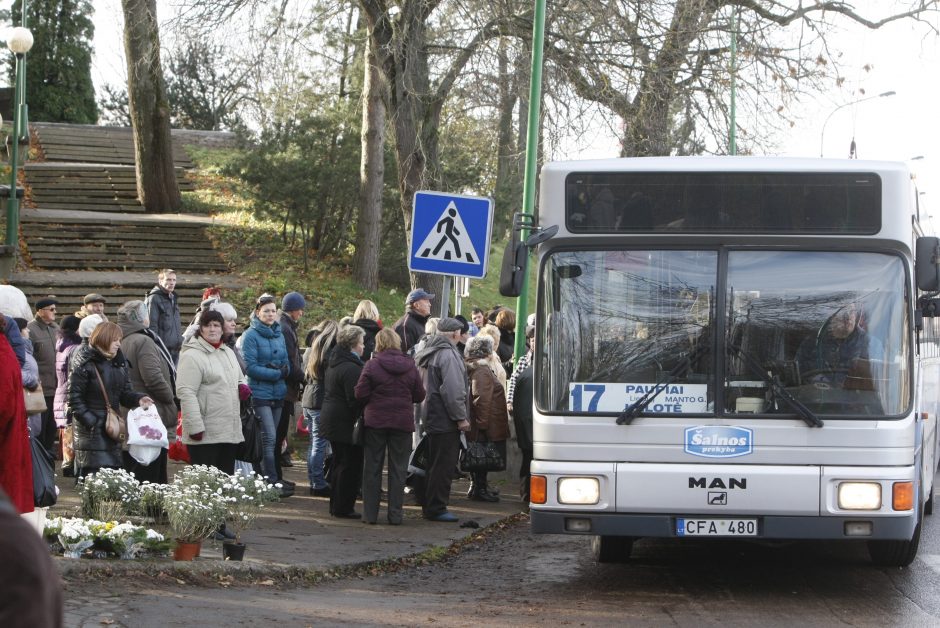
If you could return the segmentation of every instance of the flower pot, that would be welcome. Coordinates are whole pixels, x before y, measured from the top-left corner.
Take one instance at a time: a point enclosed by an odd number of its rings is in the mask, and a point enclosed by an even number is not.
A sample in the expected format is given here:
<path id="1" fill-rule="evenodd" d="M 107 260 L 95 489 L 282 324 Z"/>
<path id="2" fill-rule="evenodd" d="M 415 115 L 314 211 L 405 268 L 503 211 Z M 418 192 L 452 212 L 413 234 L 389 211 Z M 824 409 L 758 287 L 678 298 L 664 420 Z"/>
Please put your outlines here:
<path id="1" fill-rule="evenodd" d="M 201 546 L 201 542 L 186 542 L 177 540 L 175 549 L 174 550 L 174 560 L 179 561 L 192 561 L 199 553 Z"/>
<path id="2" fill-rule="evenodd" d="M 227 561 L 243 561 L 244 554 L 247 546 L 243 543 L 239 543 L 232 541 L 225 541 L 222 546 L 223 559 Z"/>

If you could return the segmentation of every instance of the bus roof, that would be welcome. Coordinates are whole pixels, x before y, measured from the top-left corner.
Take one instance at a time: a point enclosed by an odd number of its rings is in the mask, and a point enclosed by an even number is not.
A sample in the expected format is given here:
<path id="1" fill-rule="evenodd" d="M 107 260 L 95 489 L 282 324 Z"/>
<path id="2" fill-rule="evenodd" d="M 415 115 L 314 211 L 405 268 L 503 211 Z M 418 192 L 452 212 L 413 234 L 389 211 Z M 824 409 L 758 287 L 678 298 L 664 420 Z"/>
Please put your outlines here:
<path id="1" fill-rule="evenodd" d="M 903 162 L 875 160 L 737 156 L 695 156 L 691 157 L 649 157 L 559 161 L 546 163 L 543 167 L 544 172 L 613 172 L 636 171 L 679 172 L 850 172 L 856 171 L 875 172 L 907 172 L 910 168 Z"/>

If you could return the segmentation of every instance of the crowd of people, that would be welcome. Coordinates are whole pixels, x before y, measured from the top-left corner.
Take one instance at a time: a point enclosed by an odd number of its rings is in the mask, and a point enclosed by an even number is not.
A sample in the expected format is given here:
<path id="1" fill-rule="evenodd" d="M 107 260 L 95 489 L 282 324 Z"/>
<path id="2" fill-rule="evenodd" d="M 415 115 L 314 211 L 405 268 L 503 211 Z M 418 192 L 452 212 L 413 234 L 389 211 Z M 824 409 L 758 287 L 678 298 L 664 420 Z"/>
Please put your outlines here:
<path id="1" fill-rule="evenodd" d="M 208 289 L 190 325 L 182 322 L 176 290 L 177 273 L 164 268 L 146 298 L 121 303 L 112 322 L 106 313 L 107 300 L 98 293 L 87 294 L 79 311 L 58 318 L 56 297 L 40 298 L 31 311 L 22 292 L 9 285 L 0 290 L 0 385 L 13 403 L 0 405 L 0 486 L 21 513 L 34 509 L 29 439 L 61 454 L 63 475 L 81 478 L 103 468 L 125 468 L 143 482 L 167 483 L 167 449 L 147 464 L 130 455 L 128 448 L 105 429 L 109 413 L 155 407 L 172 442 L 179 437 L 192 463 L 211 465 L 229 473 L 250 465 L 287 498 L 298 489 L 282 473 L 291 462 L 287 435 L 297 417 L 310 438 L 307 467 L 310 495 L 329 498 L 330 515 L 375 524 L 384 498 L 388 524 L 401 525 L 407 492 L 420 504 L 426 520 L 457 521 L 448 509 L 452 482 L 458 474 L 458 456 L 467 441 L 490 442 L 505 460 L 511 418 L 524 462 L 519 472 L 521 496 L 528 502 L 528 465 L 531 458 L 531 323 L 527 328 L 527 353 L 512 367 L 516 313 L 499 305 L 487 311 L 475 307 L 470 317 L 431 317 L 433 294 L 418 288 L 407 295 L 404 314 L 391 326 L 385 326 L 373 301 L 360 300 L 351 316 L 321 322 L 304 332 L 301 321 L 308 304 L 302 294 L 260 295 L 239 336 L 237 312 L 216 287 Z M 246 405 L 259 417 L 262 454 L 259 462 L 239 461 Z M 484 472 L 473 472 L 467 499 L 492 502 L 501 499 Z M 424 451 L 425 468 L 409 475 L 409 461 L 418 446 Z M 27 414 L 25 400 L 40 393 L 47 409 Z M 387 485 L 383 491 L 383 472 L 387 467 Z"/>

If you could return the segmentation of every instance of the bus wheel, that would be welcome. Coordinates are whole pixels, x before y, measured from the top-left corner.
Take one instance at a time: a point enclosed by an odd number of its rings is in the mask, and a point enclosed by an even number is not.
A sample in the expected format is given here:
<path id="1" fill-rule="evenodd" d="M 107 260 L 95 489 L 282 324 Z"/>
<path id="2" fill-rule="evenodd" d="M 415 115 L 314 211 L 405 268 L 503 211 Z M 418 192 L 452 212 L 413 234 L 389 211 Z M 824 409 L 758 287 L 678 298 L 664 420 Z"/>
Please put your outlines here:
<path id="1" fill-rule="evenodd" d="M 924 513 L 927 515 L 933 515 L 933 501 L 934 497 L 933 492 L 933 487 L 931 487 L 931 492 L 930 496 L 926 502 L 924 506 Z"/>
<path id="2" fill-rule="evenodd" d="M 911 564 L 917 555 L 921 533 L 922 515 L 915 528 L 912 538 L 906 541 L 882 540 L 874 540 L 868 541 L 868 549 L 872 561 L 876 566 L 891 567 L 905 567 Z"/>
<path id="3" fill-rule="evenodd" d="M 620 563 L 629 561 L 634 541 L 634 537 L 614 536 L 594 536 L 592 540 L 592 550 L 595 560 L 599 563 Z"/>

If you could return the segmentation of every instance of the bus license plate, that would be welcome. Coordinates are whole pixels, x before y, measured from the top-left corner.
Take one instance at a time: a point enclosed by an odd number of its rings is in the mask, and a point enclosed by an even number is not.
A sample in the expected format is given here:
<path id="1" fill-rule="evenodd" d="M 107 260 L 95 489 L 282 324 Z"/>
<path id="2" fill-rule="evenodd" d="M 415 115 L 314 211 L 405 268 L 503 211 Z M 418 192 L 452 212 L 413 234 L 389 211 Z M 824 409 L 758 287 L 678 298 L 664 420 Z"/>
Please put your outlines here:
<path id="1" fill-rule="evenodd" d="M 731 537 L 754 537 L 758 535 L 757 519 L 694 519 L 678 518 L 676 525 L 676 536 L 708 536 Z"/>

